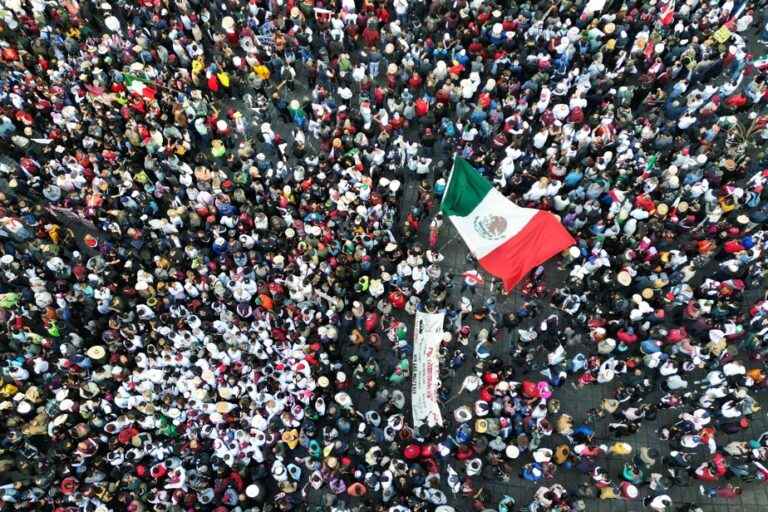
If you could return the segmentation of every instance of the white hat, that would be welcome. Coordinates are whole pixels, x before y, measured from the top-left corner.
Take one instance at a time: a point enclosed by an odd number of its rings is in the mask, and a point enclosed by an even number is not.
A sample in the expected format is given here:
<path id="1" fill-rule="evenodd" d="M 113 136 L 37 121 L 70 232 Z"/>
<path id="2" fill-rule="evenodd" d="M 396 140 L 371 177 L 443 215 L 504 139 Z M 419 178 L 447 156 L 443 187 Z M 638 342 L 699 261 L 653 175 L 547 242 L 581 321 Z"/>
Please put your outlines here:
<path id="1" fill-rule="evenodd" d="M 457 408 L 454 412 L 454 417 L 457 422 L 462 423 L 469 422 L 472 418 L 472 412 L 469 406 L 465 405 Z"/>
<path id="2" fill-rule="evenodd" d="M 474 476 L 480 473 L 482 469 L 482 460 L 479 458 L 475 458 L 468 461 L 466 469 L 468 476 Z"/>
<path id="3" fill-rule="evenodd" d="M 24 400 L 23 400 L 18 403 L 17 407 L 17 411 L 18 413 L 23 415 L 27 414 L 32 411 L 32 405 L 28 402 Z"/>
<path id="4" fill-rule="evenodd" d="M 436 251 L 428 250 L 426 252 L 426 256 L 427 260 L 431 263 L 440 262 L 444 260 L 444 256 L 440 253 Z"/>
<path id="5" fill-rule="evenodd" d="M 120 23 L 118 19 L 114 16 L 109 16 L 105 18 L 104 22 L 108 29 L 114 32 L 118 32 L 120 29 Z"/>
<path id="6" fill-rule="evenodd" d="M 570 112 L 569 106 L 563 103 L 559 103 L 553 107 L 553 113 L 556 119 L 563 121 L 562 120 L 566 119 Z"/>
<path id="7" fill-rule="evenodd" d="M 235 22 L 233 18 L 231 16 L 227 16 L 222 19 L 221 25 L 224 30 L 229 33 L 233 33 L 234 31 Z"/>
<path id="8" fill-rule="evenodd" d="M 482 381 L 478 376 L 474 375 L 470 375 L 465 378 L 461 387 L 462 390 L 466 390 L 470 392 L 474 392 L 476 390 L 482 385 Z"/>
<path id="9" fill-rule="evenodd" d="M 351 398 L 349 394 L 345 392 L 338 392 L 334 397 L 335 401 L 341 406 L 345 408 L 351 407 L 353 403 Z"/>
<path id="10" fill-rule="evenodd" d="M 550 461 L 552 457 L 553 453 L 551 449 L 545 448 L 539 448 L 533 452 L 533 457 L 536 462 L 541 463 Z"/>
<path id="11" fill-rule="evenodd" d="M 261 493 L 261 488 L 257 485 L 255 484 L 251 484 L 246 487 L 245 492 L 246 496 L 250 498 L 254 498 L 258 497 Z"/>
<path id="12" fill-rule="evenodd" d="M 518 447 L 514 445 L 508 445 L 505 450 L 505 453 L 508 458 L 513 459 L 517 459 L 519 456 L 520 452 Z"/>

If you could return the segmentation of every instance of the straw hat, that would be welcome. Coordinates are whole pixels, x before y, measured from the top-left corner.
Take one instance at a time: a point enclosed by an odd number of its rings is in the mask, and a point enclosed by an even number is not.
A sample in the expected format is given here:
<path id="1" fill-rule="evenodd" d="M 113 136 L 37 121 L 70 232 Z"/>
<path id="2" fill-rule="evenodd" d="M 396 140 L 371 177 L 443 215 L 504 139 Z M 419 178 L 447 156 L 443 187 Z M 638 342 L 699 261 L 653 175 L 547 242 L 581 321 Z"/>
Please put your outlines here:
<path id="1" fill-rule="evenodd" d="M 233 33 L 234 31 L 235 22 L 233 18 L 231 16 L 227 16 L 222 19 L 221 25 L 224 30 L 229 33 Z"/>
<path id="2" fill-rule="evenodd" d="M 628 286 L 632 283 L 632 278 L 629 272 L 625 270 L 623 270 L 618 273 L 617 277 L 617 281 L 623 286 Z"/>
<path id="3" fill-rule="evenodd" d="M 601 403 L 601 408 L 605 411 L 610 414 L 614 413 L 619 407 L 619 402 L 614 399 L 604 399 Z"/>
<path id="4" fill-rule="evenodd" d="M 292 429 L 284 432 L 281 437 L 281 440 L 288 445 L 290 449 L 294 449 L 298 445 L 299 439 L 299 434 L 296 429 Z"/>
<path id="5" fill-rule="evenodd" d="M 659 216 L 663 217 L 667 215 L 669 209 L 668 205 L 664 203 L 660 203 L 656 208 L 656 212 Z"/>
<path id="6" fill-rule="evenodd" d="M 650 288 L 646 288 L 642 290 L 641 294 L 644 299 L 648 300 L 652 298 L 653 298 L 654 294 L 653 290 Z"/>
<path id="7" fill-rule="evenodd" d="M 687 212 L 689 208 L 689 204 L 685 201 L 681 201 L 678 205 L 677 208 L 678 212 L 683 213 Z"/>
<path id="8" fill-rule="evenodd" d="M 99 345 L 95 345 L 87 350 L 86 355 L 91 359 L 97 361 L 102 361 L 106 356 L 106 351 L 104 347 Z"/>

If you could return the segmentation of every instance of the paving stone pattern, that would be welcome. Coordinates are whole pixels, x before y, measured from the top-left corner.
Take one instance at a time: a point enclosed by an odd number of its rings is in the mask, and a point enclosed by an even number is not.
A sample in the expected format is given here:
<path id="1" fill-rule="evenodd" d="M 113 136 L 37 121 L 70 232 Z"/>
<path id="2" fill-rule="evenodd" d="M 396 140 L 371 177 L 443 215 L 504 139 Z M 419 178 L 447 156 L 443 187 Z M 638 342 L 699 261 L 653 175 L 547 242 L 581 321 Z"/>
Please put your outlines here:
<path id="1" fill-rule="evenodd" d="M 673 487 L 668 493 L 676 506 L 686 503 L 696 503 L 706 512 L 768 512 L 768 486 L 760 482 L 741 484 L 745 490 L 741 496 L 729 499 L 709 499 L 700 494 L 697 481 L 692 479 L 688 488 Z M 590 480 L 589 475 L 581 475 L 574 469 L 559 468 L 553 481 L 527 482 L 514 473 L 509 481 L 475 480 L 485 490 L 488 506 L 495 505 L 502 496 L 509 495 L 516 499 L 518 510 L 530 502 L 538 486 L 559 483 L 574 492 L 581 482 Z M 480 267 L 467 260 L 467 248 L 447 219 L 441 230 L 438 248 L 443 255 L 442 270 L 454 274 L 454 286 L 450 291 L 448 303 L 458 304 L 461 297 L 461 272 Z M 561 401 L 561 412 L 573 416 L 575 426 L 583 421 L 588 410 L 599 406 L 602 399 L 613 396 L 616 382 L 600 385 L 592 385 L 576 390 L 570 384 L 572 378 L 565 385 L 553 390 L 553 397 Z M 460 405 L 473 403 L 475 396 L 468 394 L 456 395 L 465 377 L 472 372 L 475 364 L 474 345 L 464 348 L 468 360 L 444 385 L 450 386 L 450 402 L 442 407 L 447 433 L 454 434 L 457 426 L 453 421 L 453 411 Z M 620 439 L 638 449 L 643 446 L 656 448 L 662 456 L 669 452 L 669 445 L 658 437 L 657 430 L 674 419 L 680 410 L 660 412 L 656 421 L 644 423 L 638 433 Z M 495 297 L 500 314 L 516 309 L 527 300 L 517 290 L 507 295 L 500 293 L 500 283 L 484 273 L 487 282 L 471 298 L 476 309 L 489 297 Z M 586 500 L 588 512 L 632 512 L 645 510 L 641 500 L 619 500 Z M 721 446 L 732 440 L 757 438 L 768 429 L 768 418 L 764 409 L 753 416 L 750 428 L 736 435 L 725 437 L 719 434 L 717 443 Z M 428 178 L 431 183 L 451 166 L 452 149 L 439 140 L 434 147 L 432 173 Z M 401 211 L 404 215 L 418 200 L 418 179 L 413 174 L 404 177 Z M 606 469 L 612 481 L 617 482 L 625 459 L 618 457 L 603 457 L 597 460 Z M 549 288 L 556 287 L 565 279 L 556 259 L 546 264 L 545 280 Z M 384 380 L 397 361 L 393 351 L 385 347 L 378 354 Z M 606 429 L 610 419 L 602 418 L 594 427 L 598 442 L 609 444 L 615 441 Z M 523 323 L 520 327 L 524 328 L 545 318 L 552 312 L 547 297 L 538 300 L 540 311 L 538 317 Z M 462 512 L 471 510 L 470 500 L 460 495 L 455 496 L 445 487 L 451 505 Z M 273 125 L 286 141 L 292 141 L 291 126 L 283 123 L 273 114 Z M 500 357 L 509 353 L 511 339 L 506 339 L 493 345 L 492 354 Z M 351 391 L 355 404 L 364 411 L 369 401 L 367 394 Z M 426 247 L 430 216 L 423 221 L 418 243 Z M 301 81 L 297 81 L 297 90 L 290 95 L 306 102 L 309 96 Z M 542 446 L 553 447 L 567 440 L 556 434 L 542 441 Z M 567 348 L 570 355 L 581 352 L 590 355 L 592 347 L 582 345 Z M 397 386 L 410 398 L 410 381 Z M 413 317 L 403 315 L 402 319 L 412 332 Z M 313 493 L 308 498 L 308 502 L 319 504 L 321 496 Z M 450 464 L 463 475 L 463 465 L 451 459 Z M 307 142 L 309 149 L 316 148 L 316 141 L 308 135 Z M 418 139 L 416 130 L 408 130 L 407 139 Z M 472 332 L 476 333 L 481 327 L 472 319 Z M 651 493 L 647 486 L 640 489 L 641 497 Z M 531 379 L 544 378 L 535 371 L 528 374 Z M 262 145 L 256 145 L 269 156 L 271 149 Z M 543 360 L 546 354 L 539 352 L 537 361 Z M 410 402 L 405 411 L 410 421 Z M 753 297 L 749 297 L 744 304 L 754 303 Z M 524 455 L 521 460 L 527 462 L 531 455 Z M 518 379 L 527 370 L 521 367 Z M 758 395 L 757 399 L 763 403 L 767 402 Z M 661 461 L 653 470 L 659 471 Z M 565 313 L 558 312 L 563 321 Z M 706 268 L 699 274 L 706 275 Z M 348 349 L 349 356 L 355 352 Z M 442 171 L 438 165 L 442 161 Z"/>

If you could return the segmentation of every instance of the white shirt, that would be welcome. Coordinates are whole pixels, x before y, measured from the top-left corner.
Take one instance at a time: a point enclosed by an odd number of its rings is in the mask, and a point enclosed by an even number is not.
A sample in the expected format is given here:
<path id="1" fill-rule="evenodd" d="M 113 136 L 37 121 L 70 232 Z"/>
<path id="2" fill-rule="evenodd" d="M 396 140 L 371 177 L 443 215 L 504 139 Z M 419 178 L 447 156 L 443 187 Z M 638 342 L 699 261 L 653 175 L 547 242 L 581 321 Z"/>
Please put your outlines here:
<path id="1" fill-rule="evenodd" d="M 465 130 L 462 134 L 462 138 L 464 141 L 471 142 L 475 139 L 479 131 L 475 128 L 473 127 L 468 130 Z"/>
<path id="2" fill-rule="evenodd" d="M 534 145 L 537 149 L 541 149 L 546 143 L 549 135 L 547 130 L 541 130 L 534 136 L 533 141 Z"/>

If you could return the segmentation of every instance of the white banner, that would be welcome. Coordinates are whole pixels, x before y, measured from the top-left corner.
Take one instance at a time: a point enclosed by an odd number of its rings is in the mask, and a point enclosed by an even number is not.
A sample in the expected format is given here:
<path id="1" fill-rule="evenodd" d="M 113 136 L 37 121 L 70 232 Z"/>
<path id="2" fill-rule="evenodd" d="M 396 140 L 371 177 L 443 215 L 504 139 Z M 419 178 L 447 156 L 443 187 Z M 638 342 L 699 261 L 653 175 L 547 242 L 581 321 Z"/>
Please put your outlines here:
<path id="1" fill-rule="evenodd" d="M 425 423 L 429 426 L 442 425 L 443 421 L 438 403 L 439 363 L 439 350 L 443 334 L 443 327 L 444 313 L 428 313 L 416 312 L 414 335 L 414 347 L 412 373 L 412 410 L 414 427 L 417 428 Z"/>

